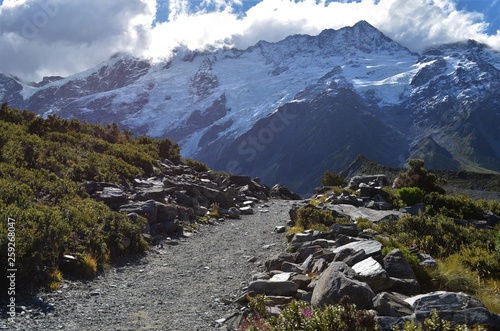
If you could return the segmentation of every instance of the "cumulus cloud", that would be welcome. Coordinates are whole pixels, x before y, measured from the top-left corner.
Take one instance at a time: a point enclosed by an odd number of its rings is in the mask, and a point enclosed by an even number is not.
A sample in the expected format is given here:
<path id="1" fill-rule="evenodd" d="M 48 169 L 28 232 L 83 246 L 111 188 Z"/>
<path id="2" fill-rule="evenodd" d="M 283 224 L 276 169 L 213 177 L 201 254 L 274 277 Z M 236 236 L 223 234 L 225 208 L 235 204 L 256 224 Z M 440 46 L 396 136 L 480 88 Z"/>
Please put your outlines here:
<path id="1" fill-rule="evenodd" d="M 0 71 L 15 74 L 27 79 L 37 79 L 44 75 L 64 75 L 87 68 L 109 57 L 117 52 L 135 52 L 149 45 L 149 30 L 155 14 L 155 1 L 130 0 L 9 0 L 4 2 L 0 8 Z"/>
<path id="2" fill-rule="evenodd" d="M 173 50 L 180 45 L 193 49 L 201 49 L 209 45 L 245 48 L 253 45 L 260 40 L 276 42 L 292 34 L 319 34 L 323 29 L 350 26 L 361 20 L 366 20 L 388 36 L 414 51 L 418 52 L 431 45 L 467 39 L 476 39 L 500 50 L 500 34 L 488 35 L 484 14 L 459 11 L 452 0 L 361 0 L 356 1 L 306 0 L 265 0 L 259 1 L 235 0 L 5 0 L 0 7 L 0 71 L 15 74 L 26 79 L 39 79 L 44 75 L 65 75 L 79 71 L 104 61 L 116 52 L 128 52 L 135 55 L 158 59 L 171 56 Z M 161 14 L 166 18 L 164 22 L 156 20 Z M 167 14 L 158 12 L 157 11 L 167 10 Z"/>

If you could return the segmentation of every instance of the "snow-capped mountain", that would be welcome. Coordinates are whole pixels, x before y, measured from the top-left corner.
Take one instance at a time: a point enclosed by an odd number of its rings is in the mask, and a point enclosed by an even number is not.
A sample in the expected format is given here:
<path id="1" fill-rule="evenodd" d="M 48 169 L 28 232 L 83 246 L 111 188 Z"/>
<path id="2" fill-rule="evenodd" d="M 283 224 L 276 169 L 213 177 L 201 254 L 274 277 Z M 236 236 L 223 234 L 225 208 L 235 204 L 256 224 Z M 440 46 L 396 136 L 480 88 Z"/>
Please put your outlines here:
<path id="1" fill-rule="evenodd" d="M 104 123 L 115 122 L 135 132 L 157 137 L 170 137 L 181 145 L 183 156 L 199 159 L 215 169 L 258 176 L 267 184 L 282 183 L 299 192 L 310 192 L 326 170 L 340 171 L 359 154 L 389 166 L 401 166 L 410 157 L 422 157 L 430 168 L 474 169 L 500 171 L 500 54 L 481 44 L 471 41 L 433 47 L 420 54 L 415 53 L 388 38 L 368 23 L 362 21 L 351 27 L 324 31 L 316 36 L 294 35 L 276 43 L 260 42 L 246 50 L 230 49 L 195 52 L 179 49 L 171 60 L 154 64 L 122 53 L 96 67 L 69 77 L 47 77 L 40 83 L 26 83 L 12 76 L 0 74 L 0 101 L 7 101 L 12 106 L 29 109 L 45 116 L 52 114 Z"/>

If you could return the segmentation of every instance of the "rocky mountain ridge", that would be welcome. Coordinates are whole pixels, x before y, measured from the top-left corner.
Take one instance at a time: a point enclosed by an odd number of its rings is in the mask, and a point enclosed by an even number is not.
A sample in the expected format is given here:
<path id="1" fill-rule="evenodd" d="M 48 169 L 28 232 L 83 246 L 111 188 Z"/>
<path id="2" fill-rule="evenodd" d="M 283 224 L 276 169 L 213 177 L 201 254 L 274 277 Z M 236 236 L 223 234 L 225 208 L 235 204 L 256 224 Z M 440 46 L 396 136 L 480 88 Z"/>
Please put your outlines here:
<path id="1" fill-rule="evenodd" d="M 500 171 L 500 133 L 499 85 L 500 53 L 474 41 L 467 41 L 433 47 L 420 54 L 415 53 L 388 38 L 368 23 L 363 21 L 351 27 L 324 31 L 317 36 L 295 35 L 276 43 L 260 42 L 245 50 L 234 49 L 197 51 L 178 49 L 174 57 L 168 61 L 153 63 L 124 54 L 119 54 L 98 66 L 66 78 L 50 77 L 39 83 L 28 83 L 7 74 L 0 74 L 0 100 L 19 108 L 27 108 L 44 116 L 54 114 L 69 118 L 74 117 L 92 122 L 115 122 L 136 133 L 159 137 L 167 136 L 180 143 L 184 156 L 199 159 L 215 169 L 261 177 L 264 183 L 272 184 L 279 182 L 300 193 L 310 193 L 326 170 L 342 171 L 359 153 L 387 166 L 402 166 L 408 158 L 423 158 L 430 169 L 464 169 L 482 171 Z"/>

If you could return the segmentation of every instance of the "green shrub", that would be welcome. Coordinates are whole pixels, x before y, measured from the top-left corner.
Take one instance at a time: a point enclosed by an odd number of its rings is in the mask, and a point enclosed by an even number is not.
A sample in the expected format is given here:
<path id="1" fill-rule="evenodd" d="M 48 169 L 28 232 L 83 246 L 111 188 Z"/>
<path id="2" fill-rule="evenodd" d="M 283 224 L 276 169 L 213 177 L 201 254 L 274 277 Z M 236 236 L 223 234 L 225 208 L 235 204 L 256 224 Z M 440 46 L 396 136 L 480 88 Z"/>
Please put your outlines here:
<path id="1" fill-rule="evenodd" d="M 313 225 L 321 224 L 327 226 L 329 226 L 334 223 L 334 219 L 331 211 L 327 210 L 321 210 L 311 205 L 307 205 L 309 206 L 302 207 L 297 210 L 297 219 L 295 225 L 303 228 L 304 229 L 311 229 Z"/>
<path id="2" fill-rule="evenodd" d="M 424 201 L 425 192 L 421 189 L 417 187 L 404 187 L 397 190 L 396 193 L 397 198 L 401 199 L 407 206 L 412 206 L 416 204 L 420 203 Z"/>
<path id="3" fill-rule="evenodd" d="M 420 188 L 426 192 L 436 192 L 442 194 L 446 192 L 436 184 L 437 180 L 437 176 L 424 169 L 424 161 L 419 159 L 412 159 L 408 161 L 408 169 L 397 177 L 394 183 L 395 188 L 410 187 L 416 187 Z"/>
<path id="4" fill-rule="evenodd" d="M 323 179 L 321 180 L 321 184 L 324 186 L 338 186 L 343 187 L 343 186 L 347 185 L 347 181 L 340 175 L 334 172 L 325 171 Z"/>
<path id="5" fill-rule="evenodd" d="M 324 309 L 314 308 L 304 301 L 293 301 L 286 306 L 282 311 L 279 317 L 269 317 L 265 308 L 266 300 L 261 296 L 254 299 L 250 298 L 250 307 L 258 314 L 255 316 L 251 316 L 240 330 L 245 331 L 317 331 L 348 331 L 353 330 L 366 331 L 377 330 L 374 316 L 370 313 L 364 310 L 359 310 L 353 305 L 349 304 L 327 305 Z"/>
<path id="6" fill-rule="evenodd" d="M 441 214 L 449 217 L 463 219 L 483 219 L 483 209 L 471 199 L 464 195 L 455 196 L 436 194 L 438 193 L 430 193 L 425 197 L 424 201 L 427 207 L 427 212 L 431 215 L 436 215 Z"/>
<path id="7" fill-rule="evenodd" d="M 190 158 L 188 158 L 184 160 L 184 163 L 188 166 L 192 168 L 197 172 L 206 172 L 210 170 L 208 166 L 205 164 L 199 161 L 194 160 Z"/>
<path id="8" fill-rule="evenodd" d="M 425 319 L 423 324 L 418 322 L 412 321 L 405 322 L 402 330 L 398 325 L 394 326 L 394 331 L 421 331 L 423 330 L 430 331 L 486 331 L 487 329 L 480 325 L 476 326 L 458 325 L 452 326 L 450 321 L 444 320 L 440 318 L 436 310 L 433 310 L 430 318 Z"/>
<path id="9" fill-rule="evenodd" d="M 145 251 L 149 247 L 141 233 L 147 222 L 142 216 L 134 224 L 126 215 L 112 211 L 105 205 L 90 199 L 80 183 L 87 180 L 118 182 L 140 175 L 152 175 L 157 170 L 159 156 L 180 159 L 177 145 L 166 139 L 160 141 L 150 138 L 132 138 L 130 134 L 122 134 L 116 124 L 103 126 L 85 123 L 74 120 L 68 121 L 53 115 L 43 119 L 28 111 L 18 111 L 3 103 L 0 112 L 0 214 L 1 220 L 14 219 L 16 227 L 16 266 L 19 271 L 17 276 L 25 291 L 41 286 L 56 288 L 63 277 L 62 272 L 80 276 L 92 277 L 112 259 L 126 254 Z M 0 222 L 0 249 L 6 251 L 7 222 Z M 70 267 L 62 262 L 65 254 L 79 257 L 79 263 Z M 0 267 L 6 269 L 6 259 L 1 259 Z"/>
<path id="10" fill-rule="evenodd" d="M 477 271 L 480 277 L 484 279 L 492 278 L 496 279 L 500 279 L 500 252 L 495 250 L 491 251 L 481 247 L 474 246 L 472 247 L 465 247 L 461 252 L 461 259 L 464 265 L 472 270 Z"/>

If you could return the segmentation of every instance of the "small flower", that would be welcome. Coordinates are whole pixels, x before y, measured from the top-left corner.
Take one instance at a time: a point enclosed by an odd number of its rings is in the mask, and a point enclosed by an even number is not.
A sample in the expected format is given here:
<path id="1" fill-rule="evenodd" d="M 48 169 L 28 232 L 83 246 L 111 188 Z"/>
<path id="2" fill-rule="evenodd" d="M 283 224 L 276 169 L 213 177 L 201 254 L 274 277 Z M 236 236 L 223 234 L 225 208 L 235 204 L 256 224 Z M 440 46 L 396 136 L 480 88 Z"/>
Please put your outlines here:
<path id="1" fill-rule="evenodd" d="M 302 310 L 302 313 L 305 318 L 310 319 L 312 317 L 313 313 L 312 308 L 306 308 Z"/>

